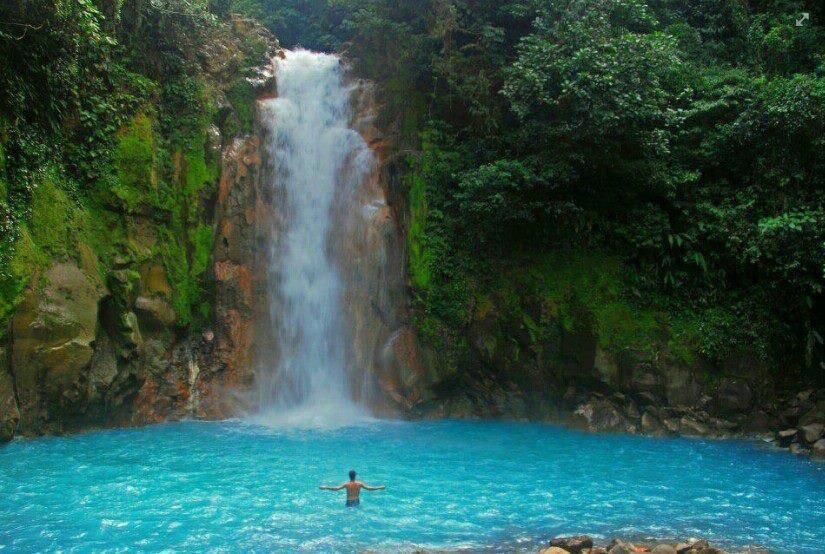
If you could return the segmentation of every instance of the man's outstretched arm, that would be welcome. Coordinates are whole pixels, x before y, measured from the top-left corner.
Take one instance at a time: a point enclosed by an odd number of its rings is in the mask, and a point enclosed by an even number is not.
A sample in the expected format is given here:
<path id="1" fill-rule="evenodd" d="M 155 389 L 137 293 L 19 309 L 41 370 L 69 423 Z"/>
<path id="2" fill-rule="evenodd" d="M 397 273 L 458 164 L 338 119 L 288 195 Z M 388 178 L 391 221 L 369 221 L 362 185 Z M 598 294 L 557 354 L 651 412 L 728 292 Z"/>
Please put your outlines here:
<path id="1" fill-rule="evenodd" d="M 383 490 L 386 488 L 384 485 L 374 487 L 364 484 L 363 483 L 363 488 L 368 491 L 372 491 Z"/>
<path id="2" fill-rule="evenodd" d="M 336 487 L 323 485 L 319 487 L 322 490 L 336 491 L 341 490 L 345 488 L 344 484 L 341 485 Z"/>

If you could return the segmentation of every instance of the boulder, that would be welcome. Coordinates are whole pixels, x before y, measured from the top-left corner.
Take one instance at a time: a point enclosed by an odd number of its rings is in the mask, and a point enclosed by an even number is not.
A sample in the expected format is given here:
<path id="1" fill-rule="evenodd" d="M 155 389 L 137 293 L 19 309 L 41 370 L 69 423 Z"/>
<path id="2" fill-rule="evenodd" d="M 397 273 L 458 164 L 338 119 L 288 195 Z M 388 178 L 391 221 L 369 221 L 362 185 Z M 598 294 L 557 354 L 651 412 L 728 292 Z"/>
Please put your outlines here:
<path id="1" fill-rule="evenodd" d="M 689 552 L 693 554 L 693 551 L 705 548 L 709 546 L 708 542 L 704 540 L 692 540 L 685 543 L 681 543 L 676 545 L 676 550 L 678 554 L 684 554 Z"/>
<path id="2" fill-rule="evenodd" d="M 673 545 L 665 544 L 659 544 L 654 547 L 651 551 L 652 554 L 677 554 L 677 550 Z"/>
<path id="3" fill-rule="evenodd" d="M 680 419 L 679 424 L 679 430 L 681 434 L 689 436 L 697 436 L 704 437 L 709 435 L 710 433 L 709 429 L 703 424 L 689 417 L 685 416 Z"/>
<path id="4" fill-rule="evenodd" d="M 777 433 L 776 437 L 778 445 L 784 448 L 789 446 L 797 437 L 798 433 L 797 429 L 786 429 Z"/>
<path id="5" fill-rule="evenodd" d="M 0 443 L 6 442 L 12 439 L 15 433 L 19 420 L 19 413 L 11 375 L 8 370 L 8 350 L 4 347 L 0 345 Z"/>
<path id="6" fill-rule="evenodd" d="M 641 429 L 644 434 L 652 436 L 663 436 L 669 434 L 668 431 L 659 419 L 648 411 L 645 411 L 641 418 Z"/>
<path id="7" fill-rule="evenodd" d="M 604 398 L 593 397 L 587 402 L 579 406 L 575 411 L 575 415 L 582 419 L 588 430 L 595 431 L 625 432 L 631 429 L 631 424 L 616 406 L 608 400 Z"/>
<path id="8" fill-rule="evenodd" d="M 163 297 L 159 295 L 152 295 L 148 296 L 140 296 L 136 299 L 134 310 L 140 323 L 141 329 L 154 330 L 160 330 L 173 327 L 177 320 L 177 315 L 171 304 Z"/>
<path id="9" fill-rule="evenodd" d="M 689 369 L 672 366 L 666 366 L 663 368 L 664 374 L 665 394 L 668 404 L 675 406 L 695 406 L 702 396 L 702 391 L 701 387 L 697 381 L 693 370 Z"/>
<path id="10" fill-rule="evenodd" d="M 801 415 L 798 421 L 799 425 L 802 426 L 817 422 L 825 422 L 825 399 L 819 401 Z"/>
<path id="11" fill-rule="evenodd" d="M 562 548 L 554 546 L 550 546 L 550 547 L 540 550 L 540 554 L 570 554 L 568 551 Z"/>
<path id="12" fill-rule="evenodd" d="M 758 409 L 747 418 L 742 427 L 742 430 L 746 432 L 753 433 L 766 432 L 779 426 L 778 418 L 769 414 L 766 410 Z"/>
<path id="13" fill-rule="evenodd" d="M 28 432 L 41 432 L 47 421 L 56 421 L 83 411 L 87 392 L 86 385 L 87 371 L 93 354 L 98 322 L 98 306 L 106 291 L 94 272 L 85 272 L 72 261 L 56 264 L 47 269 L 41 278 L 30 285 L 12 321 L 12 351 L 11 362 L 21 419 L 21 430 Z"/>
<path id="14" fill-rule="evenodd" d="M 810 423 L 812 424 L 804 425 L 799 428 L 799 437 L 807 444 L 813 444 L 823 437 L 825 433 L 825 426 L 821 423 Z"/>
<path id="15" fill-rule="evenodd" d="M 573 554 L 577 554 L 586 549 L 589 549 L 593 547 L 593 541 L 591 537 L 584 535 L 580 536 L 568 537 L 559 537 L 551 540 L 550 545 L 553 547 L 557 547 Z"/>
<path id="16" fill-rule="evenodd" d="M 825 459 L 825 439 L 821 439 L 812 445 L 811 450 L 811 457 L 814 459 L 821 460 Z"/>
<path id="17" fill-rule="evenodd" d="M 734 379 L 723 379 L 719 384 L 714 397 L 714 403 L 719 412 L 726 415 L 730 415 L 739 414 L 747 412 L 751 405 L 753 395 L 749 385 L 745 381 Z"/>
<path id="18" fill-rule="evenodd" d="M 644 391 L 635 395 L 636 400 L 639 405 L 643 407 L 656 406 L 660 404 L 659 400 L 656 397 L 653 393 Z"/>
<path id="19" fill-rule="evenodd" d="M 679 420 L 674 418 L 665 418 L 661 421 L 669 433 L 676 434 L 680 432 Z"/>
<path id="20" fill-rule="evenodd" d="M 635 372 L 631 380 L 630 385 L 631 389 L 641 394 L 642 393 L 650 394 L 660 390 L 660 385 L 659 380 L 655 374 L 649 371 L 640 370 L 640 371 Z"/>
<path id="21" fill-rule="evenodd" d="M 638 551 L 636 546 L 631 543 L 626 542 L 616 539 L 618 540 L 614 540 L 608 551 L 609 554 L 634 554 Z"/>
<path id="22" fill-rule="evenodd" d="M 815 393 L 814 389 L 808 389 L 798 393 L 794 399 L 794 403 L 797 405 L 807 405 L 813 400 Z"/>
<path id="23" fill-rule="evenodd" d="M 792 443 L 789 447 L 789 451 L 794 454 L 799 455 L 805 455 L 809 453 L 809 450 L 802 445 L 798 443 Z"/>

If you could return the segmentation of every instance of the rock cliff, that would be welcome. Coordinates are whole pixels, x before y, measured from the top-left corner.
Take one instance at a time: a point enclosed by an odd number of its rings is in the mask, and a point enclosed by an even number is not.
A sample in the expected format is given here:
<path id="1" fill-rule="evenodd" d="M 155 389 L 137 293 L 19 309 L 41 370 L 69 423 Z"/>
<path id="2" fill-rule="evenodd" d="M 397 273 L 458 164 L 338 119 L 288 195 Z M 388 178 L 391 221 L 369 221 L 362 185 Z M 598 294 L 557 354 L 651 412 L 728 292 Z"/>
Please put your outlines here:
<path id="1" fill-rule="evenodd" d="M 160 142 L 159 125 L 150 111 L 139 114 L 117 132 L 115 197 L 104 199 L 102 214 L 72 203 L 62 190 L 59 175 L 40 186 L 34 200 L 33 216 L 14 249 L 22 267 L 30 272 L 0 340 L 0 442 L 21 435 L 68 432 L 95 426 L 139 425 L 168 419 L 226 417 L 239 409 L 232 392 L 250 380 L 251 320 L 259 303 L 254 289 L 256 177 L 261 161 L 257 148 L 259 140 L 243 120 L 252 110 L 256 95 L 271 93 L 270 59 L 280 48 L 275 38 L 254 21 L 235 16 L 214 27 L 198 52 L 196 66 L 213 122 L 205 126 L 203 142 L 178 147 Z M 163 178 L 169 200 L 158 202 Z"/>

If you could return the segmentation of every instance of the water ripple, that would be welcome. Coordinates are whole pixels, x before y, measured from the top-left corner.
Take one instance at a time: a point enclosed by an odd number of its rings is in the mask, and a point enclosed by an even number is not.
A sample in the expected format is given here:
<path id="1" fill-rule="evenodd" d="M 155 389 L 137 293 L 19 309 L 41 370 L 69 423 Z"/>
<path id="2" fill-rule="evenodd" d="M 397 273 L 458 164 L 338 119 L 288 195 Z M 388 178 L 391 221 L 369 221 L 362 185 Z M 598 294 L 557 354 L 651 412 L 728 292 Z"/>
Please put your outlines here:
<path id="1" fill-rule="evenodd" d="M 142 429 L 105 431 L 68 437 L 16 441 L 0 449 L 0 550 L 47 552 L 132 551 L 295 552 L 411 551 L 418 547 L 511 550 L 536 544 L 556 534 L 673 538 L 701 536 L 730 547 L 757 545 L 781 551 L 820 552 L 825 540 L 825 467 L 743 441 L 713 442 L 681 439 L 653 440 L 627 436 L 584 434 L 541 425 L 506 423 L 435 422 L 418 423 L 374 422 L 344 429 L 275 431 L 238 421 L 217 423 L 186 422 Z M 387 484 L 388 491 L 365 494 L 360 510 L 346 510 L 342 495 L 317 490 L 319 483 L 338 484 L 352 466 L 369 482 Z"/>

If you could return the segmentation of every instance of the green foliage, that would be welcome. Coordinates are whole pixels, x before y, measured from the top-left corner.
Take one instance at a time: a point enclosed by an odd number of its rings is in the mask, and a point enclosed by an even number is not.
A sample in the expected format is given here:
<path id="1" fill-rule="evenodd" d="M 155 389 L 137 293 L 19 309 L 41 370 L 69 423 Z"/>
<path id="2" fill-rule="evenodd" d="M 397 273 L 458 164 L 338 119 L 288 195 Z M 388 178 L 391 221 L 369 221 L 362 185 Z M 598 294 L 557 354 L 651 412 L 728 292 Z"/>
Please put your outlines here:
<path id="1" fill-rule="evenodd" d="M 409 191 L 410 221 L 407 237 L 409 252 L 409 269 L 413 284 L 420 289 L 427 289 L 431 280 L 431 271 L 432 257 L 430 252 L 426 247 L 425 242 L 427 237 L 426 233 L 427 217 L 426 190 L 426 182 L 418 175 L 412 172 L 407 175 Z"/>
<path id="2" fill-rule="evenodd" d="M 126 210 L 130 212 L 134 211 L 144 202 L 151 191 L 157 187 L 155 151 L 155 144 L 151 118 L 140 112 L 128 125 L 123 127 L 117 134 L 117 144 L 114 155 L 117 180 L 111 186 L 113 192 L 123 203 Z"/>
<path id="3" fill-rule="evenodd" d="M 178 290 L 173 292 L 184 323 L 209 317 L 204 292 L 212 232 L 203 225 L 203 188 L 217 181 L 217 161 L 204 158 L 205 128 L 215 115 L 209 96 L 229 86 L 203 74 L 204 49 L 221 41 L 233 49 L 232 60 L 241 74 L 264 53 L 261 37 L 239 38 L 215 16 L 228 17 L 231 2 L 199 0 L 127 0 L 98 4 L 91 0 L 37 0 L 0 5 L 0 307 L 1 331 L 28 281 L 50 263 L 73 257 L 88 271 L 98 270 L 104 282 L 114 258 L 162 257 Z M 165 248 L 149 249 L 133 232 L 165 239 Z M 246 108 L 251 97 L 237 98 L 235 109 Z"/>
<path id="4" fill-rule="evenodd" d="M 251 84 L 244 78 L 235 79 L 226 93 L 226 98 L 234 108 L 238 121 L 239 128 L 225 128 L 223 131 L 226 136 L 235 136 L 240 134 L 252 132 L 254 112 L 254 90 Z"/>
<path id="5" fill-rule="evenodd" d="M 749 346 L 753 357 L 773 364 L 780 375 L 788 368 L 804 368 L 815 379 L 823 359 L 825 259 L 823 235 L 825 116 L 823 97 L 825 52 L 824 10 L 807 6 L 812 18 L 801 28 L 793 24 L 801 5 L 792 1 L 746 4 L 732 0 L 612 0 L 596 3 L 580 0 L 539 1 L 437 0 L 403 3 L 380 0 L 236 0 L 235 8 L 261 18 L 290 45 L 345 50 L 357 70 L 378 82 L 384 125 L 401 144 L 420 153 L 404 180 L 409 192 L 409 270 L 416 293 L 416 317 L 420 332 L 439 349 L 454 346 L 458 362 L 466 317 L 478 290 L 494 259 L 507 268 L 519 261 L 562 279 L 539 261 L 573 243 L 575 252 L 593 248 L 630 277 L 609 294 L 589 296 L 590 287 L 605 284 L 581 282 L 570 284 L 579 299 L 569 309 L 590 311 L 608 343 L 621 348 L 669 343 L 668 350 L 683 361 L 699 356 L 719 365 Z M 524 299 L 530 293 L 511 291 L 514 298 Z M 574 258 L 559 262 L 580 269 Z M 626 303 L 629 290 L 641 301 Z"/>

